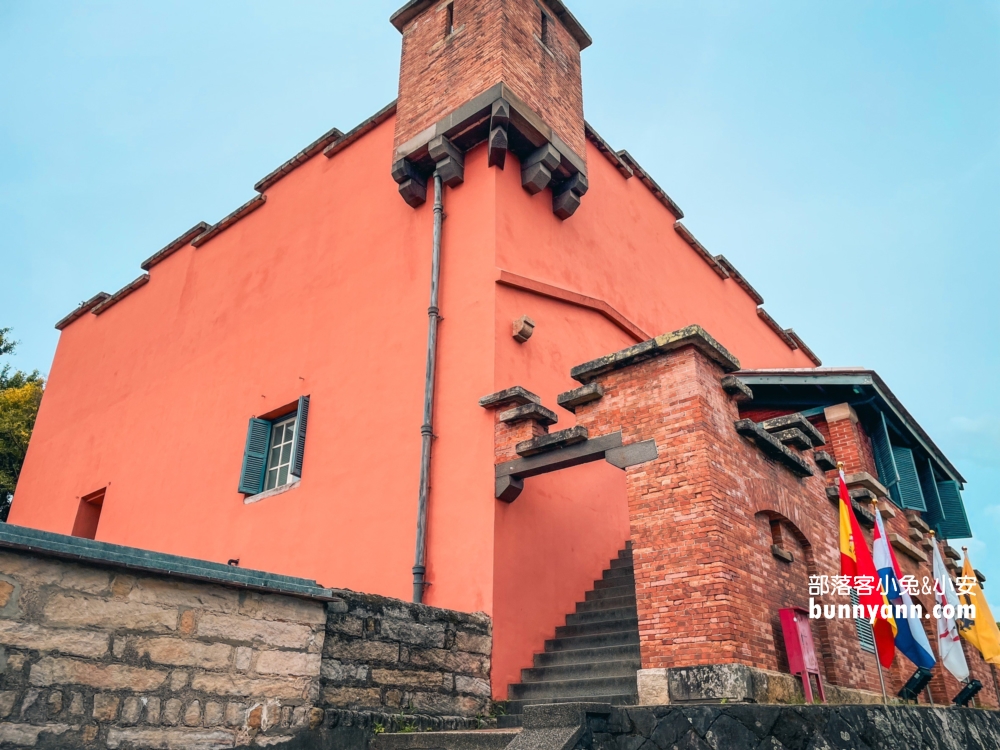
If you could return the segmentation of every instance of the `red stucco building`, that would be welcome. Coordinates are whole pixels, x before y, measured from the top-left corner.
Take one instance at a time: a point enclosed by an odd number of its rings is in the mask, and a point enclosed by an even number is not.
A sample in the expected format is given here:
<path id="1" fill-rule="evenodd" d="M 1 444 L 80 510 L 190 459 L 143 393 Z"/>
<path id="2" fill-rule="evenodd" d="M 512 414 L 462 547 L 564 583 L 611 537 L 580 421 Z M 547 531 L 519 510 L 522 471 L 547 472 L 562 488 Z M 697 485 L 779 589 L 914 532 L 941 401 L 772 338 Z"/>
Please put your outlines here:
<path id="1" fill-rule="evenodd" d="M 951 539 L 968 535 L 957 471 L 874 372 L 825 368 L 797 335 L 768 316 L 758 293 L 729 261 L 706 250 L 681 223 L 684 213 L 628 153 L 611 148 L 584 119 L 580 55 L 592 40 L 560 0 L 412 0 L 391 19 L 403 38 L 398 100 L 348 133 L 333 129 L 259 182 L 253 199 L 214 225 L 198 224 L 142 263 L 142 276 L 114 295 L 99 294 L 58 323 L 61 339 L 10 517 L 13 524 L 320 580 L 324 584 L 492 616 L 494 697 L 528 701 L 578 696 L 636 701 L 636 677 L 654 695 L 673 668 L 740 664 L 751 680 L 788 669 L 776 612 L 808 600 L 808 577 L 837 572 L 837 506 L 828 499 L 835 461 L 844 461 L 859 503 L 878 495 L 905 572 L 930 576 L 928 527 Z M 875 662 L 853 620 L 812 625 L 827 686 L 877 691 Z M 997 704 L 990 668 L 969 651 L 985 704 Z M 959 690 L 937 667 L 932 689 L 941 703 Z M 912 670 L 899 656 L 890 679 L 897 690 Z M 545 657 L 562 650 L 588 652 L 577 660 Z"/>

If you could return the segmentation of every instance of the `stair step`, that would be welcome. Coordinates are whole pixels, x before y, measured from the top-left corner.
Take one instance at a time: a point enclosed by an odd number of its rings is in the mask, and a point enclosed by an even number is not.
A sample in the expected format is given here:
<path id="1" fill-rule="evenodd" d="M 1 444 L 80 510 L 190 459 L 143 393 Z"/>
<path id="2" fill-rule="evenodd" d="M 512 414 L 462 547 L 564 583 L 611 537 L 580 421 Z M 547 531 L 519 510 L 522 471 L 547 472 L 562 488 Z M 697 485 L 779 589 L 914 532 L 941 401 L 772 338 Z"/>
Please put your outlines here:
<path id="1" fill-rule="evenodd" d="M 638 619 L 633 613 L 630 617 L 621 617 L 591 622 L 575 625 L 558 626 L 555 631 L 556 638 L 602 634 L 634 631 L 638 633 Z"/>
<path id="2" fill-rule="evenodd" d="M 508 695 L 511 700 L 523 700 L 541 697 L 548 698 L 569 698 L 605 694 L 624 694 L 637 692 L 636 674 L 624 676 L 584 679 L 576 679 L 530 683 L 522 683 L 509 686 Z"/>
<path id="3" fill-rule="evenodd" d="M 576 613 L 614 610 L 623 607 L 630 607 L 634 612 L 636 605 L 636 599 L 634 595 L 629 596 L 611 597 L 580 602 L 576 604 Z"/>
<path id="4" fill-rule="evenodd" d="M 374 735 L 370 745 L 371 750 L 437 750 L 443 748 L 450 750 L 503 750 L 521 731 L 515 728 L 503 729 L 463 730 L 458 731 L 432 732 L 386 733 Z"/>
<path id="5" fill-rule="evenodd" d="M 637 654 L 633 659 L 585 663 L 579 663 L 521 669 L 521 683 L 530 683 L 585 679 L 635 676 L 636 672 L 641 668 L 641 661 Z"/>
<path id="6" fill-rule="evenodd" d="M 609 586 L 589 591 L 585 593 L 585 601 L 589 602 L 598 600 L 628 596 L 635 597 L 635 590 L 634 581 L 628 585 L 622 586 Z"/>
<path id="7" fill-rule="evenodd" d="M 602 662 L 633 661 L 639 660 L 640 656 L 638 642 L 631 644 L 591 648 L 582 648 L 534 654 L 533 664 L 535 668 L 541 668 L 554 666 Z"/>
<path id="8" fill-rule="evenodd" d="M 541 705 L 567 703 L 607 703 L 615 705 L 636 705 L 638 701 L 638 696 L 637 692 L 626 693 L 598 694 L 585 696 L 562 698 L 533 698 L 521 700 L 507 700 L 507 708 L 508 716 L 518 716 L 523 712 L 523 708 L 530 705 Z"/>
<path id="9" fill-rule="evenodd" d="M 623 558 L 621 557 L 611 560 L 610 565 L 610 569 L 622 569 L 624 568 L 633 569 L 633 565 L 631 555 Z"/>
<path id="10" fill-rule="evenodd" d="M 508 714 L 497 716 L 497 727 L 500 729 L 521 728 L 522 724 L 522 717 L 520 713 L 516 714 Z"/>
<path id="11" fill-rule="evenodd" d="M 628 588 L 633 591 L 635 587 L 634 577 L 619 577 L 617 578 L 596 580 L 594 583 L 594 590 L 604 590 L 616 588 Z"/>
<path id="12" fill-rule="evenodd" d="M 601 648 L 612 646 L 620 646 L 639 643 L 638 628 L 633 631 L 625 631 L 567 637 L 563 637 L 545 641 L 544 649 L 546 653 L 579 649 Z"/>
<path id="13" fill-rule="evenodd" d="M 626 620 L 636 619 L 637 615 L 635 605 L 623 607 L 603 609 L 593 611 L 581 612 L 567 615 L 565 621 L 567 626 L 574 626 L 600 622 Z"/>
<path id="14" fill-rule="evenodd" d="M 610 568 L 603 571 L 602 580 L 607 581 L 613 580 L 626 579 L 634 581 L 634 569 L 632 565 L 628 565 L 628 566 L 615 568 L 615 567 Z"/>

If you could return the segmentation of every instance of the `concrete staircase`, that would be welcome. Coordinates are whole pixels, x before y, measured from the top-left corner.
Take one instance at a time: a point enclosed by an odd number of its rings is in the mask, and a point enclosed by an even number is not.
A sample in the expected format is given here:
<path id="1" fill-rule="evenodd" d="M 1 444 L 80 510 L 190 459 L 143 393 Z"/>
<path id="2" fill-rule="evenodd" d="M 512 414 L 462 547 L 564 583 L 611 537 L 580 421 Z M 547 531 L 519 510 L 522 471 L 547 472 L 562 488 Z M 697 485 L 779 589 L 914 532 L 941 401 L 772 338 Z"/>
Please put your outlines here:
<path id="1" fill-rule="evenodd" d="M 637 702 L 636 672 L 640 667 L 639 639 L 631 545 L 630 541 L 585 596 L 585 601 L 577 603 L 575 613 L 566 616 L 566 625 L 557 628 L 554 639 L 545 641 L 544 652 L 535 655 L 533 668 L 522 670 L 522 681 L 508 687 L 507 715 L 498 718 L 498 727 L 520 727 L 520 714 L 526 705 L 562 703 L 597 703 L 634 706 Z"/>

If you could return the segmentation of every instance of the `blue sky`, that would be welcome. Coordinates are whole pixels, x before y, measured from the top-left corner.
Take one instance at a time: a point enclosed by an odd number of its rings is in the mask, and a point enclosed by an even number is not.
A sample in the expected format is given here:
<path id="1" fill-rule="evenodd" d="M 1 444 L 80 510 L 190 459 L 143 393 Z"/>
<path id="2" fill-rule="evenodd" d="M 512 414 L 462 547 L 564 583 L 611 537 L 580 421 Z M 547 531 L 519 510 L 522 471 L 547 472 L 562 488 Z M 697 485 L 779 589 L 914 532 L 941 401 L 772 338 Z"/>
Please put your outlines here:
<path id="1" fill-rule="evenodd" d="M 586 117 L 614 147 L 628 149 L 686 211 L 685 222 L 711 251 L 728 256 L 766 298 L 768 311 L 783 325 L 794 327 L 828 365 L 863 365 L 876 369 L 968 479 L 966 500 L 977 536 L 970 544 L 973 562 L 989 576 L 988 592 L 1000 584 L 1000 387 L 1000 211 L 1000 4 L 993 2 L 813 2 L 629 0 L 571 0 L 570 6 L 596 41 L 584 54 Z M 349 129 L 396 97 L 400 38 L 386 19 L 403 0 L 292 2 L 149 0 L 77 2 L 0 2 L 0 326 L 11 326 L 21 343 L 14 366 L 47 371 L 58 338 L 52 323 L 99 290 L 113 292 L 139 274 L 139 262 L 199 220 L 214 222 L 253 196 L 252 184 L 332 126 Z"/>

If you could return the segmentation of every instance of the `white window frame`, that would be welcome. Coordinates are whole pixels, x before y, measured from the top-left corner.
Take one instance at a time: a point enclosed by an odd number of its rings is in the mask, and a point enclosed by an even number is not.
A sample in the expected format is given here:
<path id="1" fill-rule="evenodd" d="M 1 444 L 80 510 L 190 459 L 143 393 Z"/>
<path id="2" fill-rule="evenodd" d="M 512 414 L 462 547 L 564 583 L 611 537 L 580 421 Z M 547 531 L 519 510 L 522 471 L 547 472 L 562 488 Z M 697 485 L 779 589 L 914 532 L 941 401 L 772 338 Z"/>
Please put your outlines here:
<path id="1" fill-rule="evenodd" d="M 263 493 L 285 486 L 299 479 L 292 475 L 292 466 L 294 458 L 297 430 L 297 413 L 293 412 L 289 415 L 272 420 L 266 465 L 264 474 Z M 283 434 L 288 434 L 287 424 L 291 424 L 290 440 L 284 440 L 276 446 L 273 439 L 277 430 L 281 426 Z M 274 486 L 270 486 L 270 475 L 273 470 L 277 470 Z M 282 460 L 281 455 L 286 444 L 288 448 L 288 457 L 287 461 Z M 284 482 L 280 480 L 282 466 L 287 469 Z M 277 461 L 273 458 L 277 455 Z"/>

